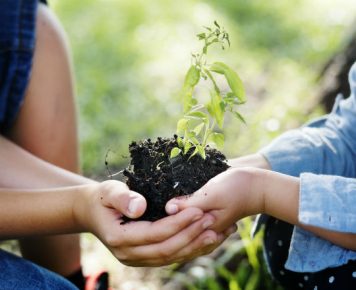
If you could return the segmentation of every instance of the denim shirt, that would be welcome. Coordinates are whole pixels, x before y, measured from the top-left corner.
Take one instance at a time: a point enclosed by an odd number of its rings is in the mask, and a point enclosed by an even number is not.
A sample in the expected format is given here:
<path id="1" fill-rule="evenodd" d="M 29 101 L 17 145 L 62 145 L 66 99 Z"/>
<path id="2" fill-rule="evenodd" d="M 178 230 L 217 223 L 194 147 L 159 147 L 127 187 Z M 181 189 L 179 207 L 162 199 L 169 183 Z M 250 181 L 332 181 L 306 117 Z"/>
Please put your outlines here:
<path id="1" fill-rule="evenodd" d="M 260 151 L 270 163 L 272 170 L 294 176 L 300 177 L 299 219 L 300 223 L 339 232 L 350 233 L 356 233 L 356 63 L 354 63 L 349 73 L 349 81 L 351 89 L 351 96 L 346 99 L 339 95 L 331 113 L 298 129 L 292 130 L 282 135 Z M 356 259 L 356 252 L 335 245 L 309 232 L 298 227 L 294 227 L 288 258 L 285 265 L 287 269 L 298 272 L 315 272 L 330 267 L 335 267 Z M 261 219 L 256 223 L 261 224 Z"/>

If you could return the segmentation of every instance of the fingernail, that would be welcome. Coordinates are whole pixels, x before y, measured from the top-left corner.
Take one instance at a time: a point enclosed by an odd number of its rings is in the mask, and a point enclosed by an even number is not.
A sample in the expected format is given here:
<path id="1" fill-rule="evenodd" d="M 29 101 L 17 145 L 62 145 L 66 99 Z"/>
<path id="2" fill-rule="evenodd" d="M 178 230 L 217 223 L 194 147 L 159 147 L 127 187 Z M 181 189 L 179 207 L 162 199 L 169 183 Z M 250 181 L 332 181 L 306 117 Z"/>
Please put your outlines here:
<path id="1" fill-rule="evenodd" d="M 140 205 L 140 200 L 136 198 L 132 199 L 131 199 L 129 203 L 128 209 L 128 213 L 131 214 L 135 214 Z"/>
<path id="2" fill-rule="evenodd" d="M 178 206 L 175 204 L 168 204 L 166 210 L 168 214 L 176 214 L 178 211 Z"/>
<path id="3" fill-rule="evenodd" d="M 212 222 L 214 221 L 210 219 L 206 221 L 203 223 L 203 229 L 206 229 L 212 225 L 213 225 L 214 222 Z"/>
<path id="4" fill-rule="evenodd" d="M 205 244 L 203 245 L 209 245 L 214 244 L 214 240 L 213 239 L 209 237 L 210 238 L 206 238 L 203 243 Z"/>

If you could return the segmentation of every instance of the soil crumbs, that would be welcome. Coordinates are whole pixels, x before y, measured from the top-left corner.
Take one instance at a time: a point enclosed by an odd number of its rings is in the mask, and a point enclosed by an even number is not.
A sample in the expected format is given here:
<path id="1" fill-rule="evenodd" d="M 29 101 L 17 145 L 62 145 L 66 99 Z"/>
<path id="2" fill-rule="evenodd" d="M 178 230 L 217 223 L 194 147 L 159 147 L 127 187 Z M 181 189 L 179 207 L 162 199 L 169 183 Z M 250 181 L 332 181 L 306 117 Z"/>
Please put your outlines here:
<path id="1" fill-rule="evenodd" d="M 146 212 L 138 220 L 154 221 L 162 218 L 166 216 L 165 208 L 166 202 L 175 197 L 189 195 L 193 193 L 204 185 L 210 179 L 228 168 L 225 156 L 219 151 L 210 147 L 206 147 L 206 158 L 204 159 L 198 154 L 190 157 L 195 148 L 192 146 L 186 155 L 180 154 L 171 160 L 170 153 L 173 148 L 178 147 L 176 134 L 173 138 L 164 138 L 158 137 L 155 143 L 148 139 L 138 142 L 132 142 L 129 146 L 129 150 L 131 158 L 131 163 L 123 173 L 126 178 L 126 183 L 130 189 L 141 194 L 146 198 L 147 204 Z M 125 218 L 124 223 L 131 219 Z"/>

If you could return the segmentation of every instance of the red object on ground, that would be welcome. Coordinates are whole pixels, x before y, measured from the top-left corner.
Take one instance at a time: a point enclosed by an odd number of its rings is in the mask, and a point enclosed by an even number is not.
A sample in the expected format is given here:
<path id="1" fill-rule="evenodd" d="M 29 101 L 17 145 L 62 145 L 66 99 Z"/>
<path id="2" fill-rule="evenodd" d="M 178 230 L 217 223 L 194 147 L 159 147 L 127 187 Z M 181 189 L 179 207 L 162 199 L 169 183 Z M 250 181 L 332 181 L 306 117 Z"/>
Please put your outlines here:
<path id="1" fill-rule="evenodd" d="M 109 286 L 109 276 L 108 272 L 104 271 L 100 271 L 98 272 L 90 275 L 86 277 L 85 290 L 112 290 Z"/>

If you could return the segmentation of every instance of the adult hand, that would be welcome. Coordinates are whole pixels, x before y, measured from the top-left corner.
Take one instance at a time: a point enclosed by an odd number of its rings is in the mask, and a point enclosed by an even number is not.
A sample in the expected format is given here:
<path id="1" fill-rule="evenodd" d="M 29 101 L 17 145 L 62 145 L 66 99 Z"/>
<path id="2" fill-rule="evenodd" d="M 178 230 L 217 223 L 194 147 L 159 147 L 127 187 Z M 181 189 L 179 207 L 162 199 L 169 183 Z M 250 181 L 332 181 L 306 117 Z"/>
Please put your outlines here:
<path id="1" fill-rule="evenodd" d="M 191 260 L 198 256 L 209 253 L 219 245 L 234 229 L 233 227 L 224 233 L 218 234 L 208 228 L 215 222 L 215 218 L 209 213 L 204 214 L 199 208 L 188 208 L 176 214 L 154 222 L 138 221 L 122 224 L 123 215 L 133 218 L 137 218 L 143 214 L 146 208 L 146 202 L 143 196 L 130 190 L 124 183 L 116 181 L 107 181 L 99 184 L 91 185 L 91 189 L 85 195 L 84 202 L 77 205 L 74 210 L 78 222 L 84 229 L 93 233 L 101 240 L 122 263 L 131 266 L 159 266 Z"/>

